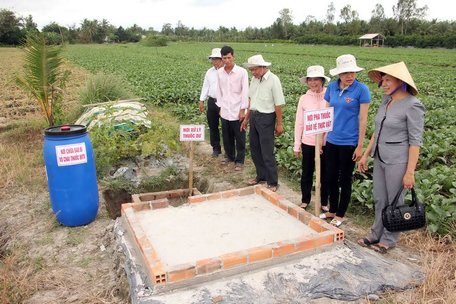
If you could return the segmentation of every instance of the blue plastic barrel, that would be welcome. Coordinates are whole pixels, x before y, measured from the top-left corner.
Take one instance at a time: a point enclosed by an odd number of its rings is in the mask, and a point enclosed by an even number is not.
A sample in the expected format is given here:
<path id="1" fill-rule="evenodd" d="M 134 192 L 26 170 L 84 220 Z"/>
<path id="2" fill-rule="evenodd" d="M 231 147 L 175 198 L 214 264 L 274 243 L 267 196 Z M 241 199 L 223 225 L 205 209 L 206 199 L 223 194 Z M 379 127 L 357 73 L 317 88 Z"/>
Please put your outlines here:
<path id="1" fill-rule="evenodd" d="M 95 219 L 98 211 L 99 201 L 96 173 L 93 150 L 85 125 L 65 125 L 52 127 L 45 129 L 44 150 L 44 157 L 51 203 L 53 211 L 58 221 L 65 226 L 77 226 L 89 224 Z"/>

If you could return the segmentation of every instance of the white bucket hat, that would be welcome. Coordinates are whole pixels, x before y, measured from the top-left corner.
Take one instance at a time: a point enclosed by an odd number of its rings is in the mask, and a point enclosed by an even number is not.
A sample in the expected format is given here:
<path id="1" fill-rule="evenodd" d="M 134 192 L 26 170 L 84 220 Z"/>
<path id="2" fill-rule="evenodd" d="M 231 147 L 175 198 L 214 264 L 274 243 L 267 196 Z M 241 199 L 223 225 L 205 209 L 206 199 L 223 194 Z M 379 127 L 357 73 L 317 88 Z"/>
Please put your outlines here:
<path id="1" fill-rule="evenodd" d="M 387 74 L 392 76 L 404 82 L 409 85 L 410 93 L 413 95 L 417 95 L 418 91 L 413 79 L 408 70 L 404 62 L 397 63 L 381 67 L 370 70 L 368 73 L 369 78 L 375 82 L 378 82 L 379 79 L 381 79 L 381 73 Z"/>
<path id="2" fill-rule="evenodd" d="M 309 66 L 307 69 L 307 75 L 301 78 L 300 79 L 300 80 L 302 84 L 306 84 L 307 82 L 307 78 L 317 78 L 317 77 L 326 79 L 326 81 L 330 81 L 330 78 L 324 75 L 324 69 L 322 66 L 318 65 L 313 65 L 315 66 Z"/>
<path id="3" fill-rule="evenodd" d="M 335 76 L 346 72 L 359 72 L 365 69 L 362 68 L 357 66 L 355 57 L 353 55 L 347 54 L 346 55 L 342 55 L 337 58 L 336 61 L 336 68 L 330 70 L 330 72 L 331 76 Z"/>
<path id="4" fill-rule="evenodd" d="M 255 55 L 250 57 L 249 57 L 246 63 L 242 64 L 247 68 L 250 68 L 260 66 L 265 66 L 263 67 L 269 66 L 272 64 L 269 62 L 264 61 L 262 55 Z"/>
<path id="5" fill-rule="evenodd" d="M 216 58 L 222 58 L 221 52 L 221 48 L 213 48 L 211 53 L 208 57 L 209 59 Z"/>

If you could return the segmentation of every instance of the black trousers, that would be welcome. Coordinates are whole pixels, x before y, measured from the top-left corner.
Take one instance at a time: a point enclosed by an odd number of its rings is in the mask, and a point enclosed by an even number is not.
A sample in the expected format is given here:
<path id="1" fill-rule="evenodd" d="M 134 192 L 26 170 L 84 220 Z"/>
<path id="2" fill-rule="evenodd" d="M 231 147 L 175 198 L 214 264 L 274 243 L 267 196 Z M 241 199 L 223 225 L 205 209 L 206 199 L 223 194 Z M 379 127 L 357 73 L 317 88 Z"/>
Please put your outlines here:
<path id="1" fill-rule="evenodd" d="M 237 164 L 244 164 L 245 158 L 245 151 L 246 131 L 240 131 L 240 126 L 241 124 L 239 120 L 231 121 L 221 118 L 222 125 L 222 129 L 223 143 L 225 152 L 225 156 L 228 160 L 236 163 Z"/>
<path id="2" fill-rule="evenodd" d="M 220 108 L 215 104 L 217 99 L 209 97 L 207 104 L 207 118 L 210 134 L 210 143 L 213 149 L 213 152 L 220 154 L 221 153 L 220 136 L 219 125 L 220 117 L 219 112 L 220 114 Z"/>
<path id="3" fill-rule="evenodd" d="M 335 145 L 327 142 L 325 151 L 326 159 L 326 176 L 328 183 L 330 210 L 331 213 L 335 213 L 339 217 L 344 217 L 350 201 L 352 189 L 353 170 L 356 162 L 351 159 L 356 148 L 355 146 L 341 145 Z"/>
<path id="4" fill-rule="evenodd" d="M 311 193 L 313 182 L 313 177 L 315 169 L 315 146 L 301 144 L 302 158 L 302 169 L 301 182 L 302 202 L 309 204 L 311 200 Z M 320 167 L 321 171 L 320 180 L 321 189 L 320 193 L 322 206 L 327 206 L 328 202 L 328 190 L 326 178 L 326 168 L 325 153 L 326 147 L 322 146 L 323 152 L 320 158 Z"/>
<path id="5" fill-rule="evenodd" d="M 275 129 L 276 116 L 275 112 L 266 114 L 255 111 L 251 111 L 250 126 L 250 144 L 251 154 L 256 170 L 256 179 L 259 181 L 267 181 L 267 185 L 276 186 L 278 183 L 278 174 L 276 162 L 274 154 L 274 141 L 275 137 L 274 133 Z"/>

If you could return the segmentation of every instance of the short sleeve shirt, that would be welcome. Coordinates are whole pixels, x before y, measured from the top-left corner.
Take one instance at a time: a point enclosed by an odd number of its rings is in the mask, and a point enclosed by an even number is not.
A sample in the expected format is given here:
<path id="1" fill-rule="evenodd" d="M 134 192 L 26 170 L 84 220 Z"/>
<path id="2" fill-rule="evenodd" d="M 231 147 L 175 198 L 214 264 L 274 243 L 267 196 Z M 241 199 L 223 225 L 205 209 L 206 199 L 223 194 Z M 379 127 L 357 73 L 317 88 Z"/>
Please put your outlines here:
<path id="1" fill-rule="evenodd" d="M 334 110 L 333 130 L 327 134 L 327 142 L 337 145 L 344 145 L 357 146 L 359 135 L 359 120 L 360 106 L 361 104 L 370 103 L 371 97 L 370 91 L 366 85 L 356 80 L 348 88 L 342 89 L 340 87 L 340 79 L 329 84 L 325 94 L 325 99 Z"/>
<path id="2" fill-rule="evenodd" d="M 282 86 L 279 78 L 274 74 L 268 70 L 262 78 L 260 79 L 253 77 L 251 81 L 249 90 L 250 104 L 250 109 L 258 111 L 262 113 L 271 113 L 275 112 L 275 106 L 285 105 L 285 99 L 283 93 Z"/>

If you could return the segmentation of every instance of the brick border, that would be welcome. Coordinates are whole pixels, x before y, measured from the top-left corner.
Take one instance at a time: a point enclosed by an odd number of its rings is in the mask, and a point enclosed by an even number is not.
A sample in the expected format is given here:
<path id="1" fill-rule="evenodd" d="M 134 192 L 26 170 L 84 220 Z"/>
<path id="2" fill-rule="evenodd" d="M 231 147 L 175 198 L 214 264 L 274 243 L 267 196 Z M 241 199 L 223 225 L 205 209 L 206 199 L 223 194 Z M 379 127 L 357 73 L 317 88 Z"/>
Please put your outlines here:
<path id="1" fill-rule="evenodd" d="M 196 278 L 242 267 L 248 267 L 275 259 L 311 251 L 323 246 L 327 246 L 344 240 L 344 232 L 340 229 L 329 224 L 313 215 L 289 201 L 280 197 L 277 193 L 273 192 L 261 185 L 230 190 L 214 193 L 202 194 L 195 188 L 193 196 L 188 196 L 188 189 L 180 189 L 151 193 L 133 195 L 133 203 L 122 204 L 122 217 L 127 226 L 127 231 L 132 234 L 132 238 L 138 248 L 145 265 L 146 271 L 153 286 L 162 287 L 168 285 L 172 285 Z M 307 235 L 291 240 L 286 240 L 242 251 L 229 253 L 208 259 L 198 260 L 193 263 L 174 266 L 165 270 L 160 258 L 154 249 L 136 218 L 135 212 L 169 207 L 168 198 L 186 197 L 189 204 L 208 202 L 230 197 L 252 195 L 259 195 L 263 197 L 270 203 L 286 212 L 291 216 L 302 222 L 318 234 L 313 237 Z"/>

